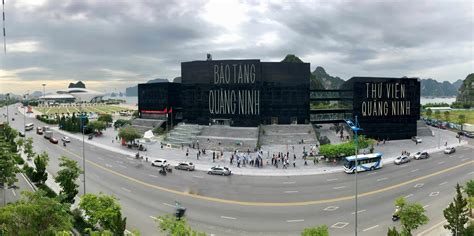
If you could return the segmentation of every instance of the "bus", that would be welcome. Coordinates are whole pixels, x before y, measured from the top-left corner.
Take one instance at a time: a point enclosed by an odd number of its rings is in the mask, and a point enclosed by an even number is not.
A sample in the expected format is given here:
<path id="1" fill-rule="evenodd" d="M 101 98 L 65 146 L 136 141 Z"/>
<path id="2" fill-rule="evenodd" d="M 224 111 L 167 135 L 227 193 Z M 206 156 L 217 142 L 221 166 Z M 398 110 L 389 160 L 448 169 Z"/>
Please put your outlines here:
<path id="1" fill-rule="evenodd" d="M 357 155 L 357 164 L 358 164 L 357 168 L 357 172 L 359 172 L 378 169 L 382 167 L 382 154 L 380 153 L 375 153 L 371 154 L 365 154 Z M 355 158 L 356 156 L 349 156 L 344 158 L 344 171 L 347 173 L 354 173 L 355 171 Z"/>
<path id="2" fill-rule="evenodd" d="M 29 123 L 25 125 L 25 131 L 33 130 L 34 126 L 34 124 L 33 123 Z"/>

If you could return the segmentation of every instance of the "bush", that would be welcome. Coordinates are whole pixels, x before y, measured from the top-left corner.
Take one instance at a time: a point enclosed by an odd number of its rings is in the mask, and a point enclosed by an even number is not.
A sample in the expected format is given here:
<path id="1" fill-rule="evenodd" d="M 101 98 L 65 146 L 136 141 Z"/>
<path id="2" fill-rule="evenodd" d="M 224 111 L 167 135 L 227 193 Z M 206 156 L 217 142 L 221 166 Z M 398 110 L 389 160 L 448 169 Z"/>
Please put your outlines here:
<path id="1" fill-rule="evenodd" d="M 57 119 L 51 119 L 46 115 L 36 115 L 36 119 L 37 119 L 45 123 L 50 124 L 58 124 L 59 122 L 59 120 Z"/>
<path id="2" fill-rule="evenodd" d="M 127 125 L 131 125 L 131 121 L 129 120 L 121 119 L 119 119 L 115 121 L 114 126 L 115 128 L 119 128 L 124 126 Z"/>
<path id="3" fill-rule="evenodd" d="M 42 190 L 46 192 L 46 196 L 52 198 L 58 197 L 57 196 L 57 195 L 54 191 L 44 184 L 40 184 L 42 185 L 38 185 L 37 188 Z"/>
<path id="4" fill-rule="evenodd" d="M 156 127 L 151 131 L 155 134 L 156 134 L 160 135 L 164 133 L 166 131 L 162 128 L 160 127 Z"/>
<path id="5" fill-rule="evenodd" d="M 82 214 L 81 210 L 77 208 L 75 208 L 70 212 L 73 217 L 73 224 L 74 228 L 78 230 L 81 234 L 82 235 L 86 235 L 87 231 L 87 229 L 94 229 L 94 227 L 86 222 L 83 217 Z"/>
<path id="6" fill-rule="evenodd" d="M 319 154 L 323 155 L 328 158 L 340 158 L 346 156 L 354 155 L 355 153 L 355 144 L 353 139 L 349 142 L 338 144 L 325 144 L 320 146 L 320 149 Z M 375 141 L 373 139 L 369 139 L 365 138 L 366 137 L 362 135 L 360 136 L 359 137 L 359 144 L 358 146 L 359 150 L 362 149 L 366 148 L 370 145 L 374 145 L 373 144 Z"/>

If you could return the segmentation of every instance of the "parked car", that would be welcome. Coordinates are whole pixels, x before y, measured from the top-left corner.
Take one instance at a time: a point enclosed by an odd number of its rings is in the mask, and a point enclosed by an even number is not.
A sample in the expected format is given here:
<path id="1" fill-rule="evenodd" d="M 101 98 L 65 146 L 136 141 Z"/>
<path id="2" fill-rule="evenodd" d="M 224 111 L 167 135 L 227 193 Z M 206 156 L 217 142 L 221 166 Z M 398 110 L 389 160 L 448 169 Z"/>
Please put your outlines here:
<path id="1" fill-rule="evenodd" d="M 70 138 L 66 136 L 64 136 L 60 139 L 64 142 L 67 143 L 71 142 Z"/>
<path id="2" fill-rule="evenodd" d="M 21 137 L 25 137 L 25 133 L 23 131 L 19 131 L 19 136 Z"/>
<path id="3" fill-rule="evenodd" d="M 420 137 L 414 136 L 410 139 L 416 143 L 422 143 L 422 139 Z"/>
<path id="4" fill-rule="evenodd" d="M 191 171 L 195 170 L 195 167 L 193 163 L 191 162 L 179 162 L 178 165 L 175 166 L 175 169 L 177 169 Z"/>
<path id="5" fill-rule="evenodd" d="M 168 164 L 167 161 L 168 160 L 162 159 L 157 159 L 153 161 L 151 165 L 153 166 L 160 167 L 166 166 Z"/>
<path id="6" fill-rule="evenodd" d="M 414 159 L 416 159 L 416 160 L 429 158 L 429 153 L 428 153 L 425 151 L 421 152 L 418 152 L 414 154 Z"/>
<path id="7" fill-rule="evenodd" d="M 398 157 L 394 160 L 394 164 L 399 165 L 401 164 L 410 162 L 410 160 L 409 156 L 403 155 L 402 155 Z"/>
<path id="8" fill-rule="evenodd" d="M 49 138 L 50 142 L 54 144 L 58 144 L 58 139 L 57 139 L 53 137 Z"/>
<path id="9" fill-rule="evenodd" d="M 455 148 L 453 147 L 446 147 L 446 149 L 444 151 L 445 154 L 451 154 L 455 152 Z"/>
<path id="10" fill-rule="evenodd" d="M 43 129 L 41 127 L 37 127 L 36 132 L 37 134 L 42 135 L 43 135 Z"/>
<path id="11" fill-rule="evenodd" d="M 214 166 L 209 169 L 208 174 L 215 175 L 231 175 L 231 170 L 229 168 L 225 167 L 218 166 Z"/>

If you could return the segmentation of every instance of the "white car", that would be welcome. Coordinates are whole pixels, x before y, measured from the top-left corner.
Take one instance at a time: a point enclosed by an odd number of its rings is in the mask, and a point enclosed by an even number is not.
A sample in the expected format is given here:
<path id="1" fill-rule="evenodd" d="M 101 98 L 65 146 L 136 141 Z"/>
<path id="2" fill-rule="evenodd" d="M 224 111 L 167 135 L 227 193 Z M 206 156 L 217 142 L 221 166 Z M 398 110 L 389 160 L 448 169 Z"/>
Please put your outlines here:
<path id="1" fill-rule="evenodd" d="M 398 157 L 394 160 L 394 164 L 399 165 L 401 164 L 410 162 L 410 158 L 408 156 L 404 155 Z"/>
<path id="2" fill-rule="evenodd" d="M 215 175 L 231 175 L 231 170 L 229 168 L 225 167 L 218 166 L 214 166 L 209 169 L 208 174 Z"/>
<path id="3" fill-rule="evenodd" d="M 455 148 L 453 147 L 447 147 L 444 151 L 445 154 L 451 154 L 455 152 Z"/>
<path id="4" fill-rule="evenodd" d="M 153 166 L 160 167 L 167 166 L 168 162 L 167 164 L 167 160 L 163 159 L 158 159 L 154 160 L 151 164 Z"/>
<path id="5" fill-rule="evenodd" d="M 66 136 L 63 136 L 61 139 L 62 141 L 67 143 L 71 142 L 70 138 Z"/>
<path id="6" fill-rule="evenodd" d="M 421 159 L 429 158 L 429 154 L 425 151 L 421 152 L 418 152 L 414 155 L 414 159 L 418 160 Z"/>

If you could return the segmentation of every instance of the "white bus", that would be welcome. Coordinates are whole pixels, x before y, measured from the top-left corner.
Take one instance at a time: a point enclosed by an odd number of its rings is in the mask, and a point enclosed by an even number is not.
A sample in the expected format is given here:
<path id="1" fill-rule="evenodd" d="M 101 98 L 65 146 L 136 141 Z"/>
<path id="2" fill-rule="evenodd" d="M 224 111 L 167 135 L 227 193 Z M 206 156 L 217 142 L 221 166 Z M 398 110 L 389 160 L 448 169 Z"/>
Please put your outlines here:
<path id="1" fill-rule="evenodd" d="M 374 153 L 372 154 L 365 154 L 357 155 L 357 172 L 359 172 L 378 169 L 382 167 L 382 154 L 380 153 Z M 355 166 L 355 156 L 349 156 L 344 158 L 344 171 L 347 173 L 354 173 L 356 169 Z"/>
<path id="2" fill-rule="evenodd" d="M 34 124 L 33 123 L 29 123 L 25 125 L 25 131 L 33 130 L 34 126 Z"/>

